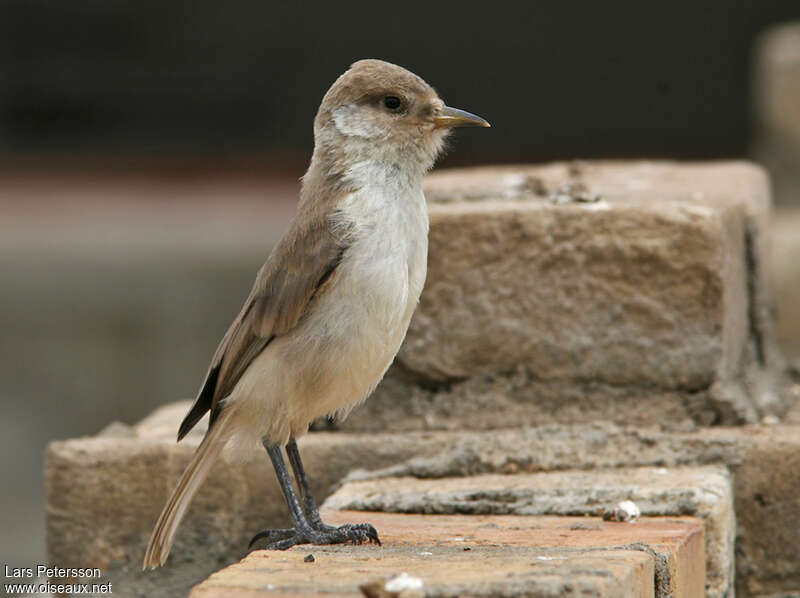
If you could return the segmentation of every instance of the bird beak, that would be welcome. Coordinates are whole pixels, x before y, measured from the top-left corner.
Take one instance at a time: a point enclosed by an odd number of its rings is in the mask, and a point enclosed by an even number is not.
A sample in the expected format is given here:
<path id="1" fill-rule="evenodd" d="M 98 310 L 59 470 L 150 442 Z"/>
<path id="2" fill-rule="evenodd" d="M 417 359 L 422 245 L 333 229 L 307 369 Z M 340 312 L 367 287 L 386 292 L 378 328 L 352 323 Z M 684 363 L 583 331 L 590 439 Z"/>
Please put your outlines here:
<path id="1" fill-rule="evenodd" d="M 486 120 L 476 115 L 460 109 L 445 106 L 441 111 L 434 119 L 436 128 L 447 127 L 472 126 L 488 127 L 492 126 Z"/>

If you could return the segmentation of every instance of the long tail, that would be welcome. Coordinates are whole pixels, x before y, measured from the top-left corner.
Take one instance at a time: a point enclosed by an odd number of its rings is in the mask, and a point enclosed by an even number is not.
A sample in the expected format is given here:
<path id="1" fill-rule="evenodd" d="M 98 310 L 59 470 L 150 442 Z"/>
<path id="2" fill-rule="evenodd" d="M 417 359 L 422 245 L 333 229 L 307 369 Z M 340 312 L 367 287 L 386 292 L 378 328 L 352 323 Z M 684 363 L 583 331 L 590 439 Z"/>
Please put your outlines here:
<path id="1" fill-rule="evenodd" d="M 186 468 L 161 513 L 152 533 L 143 562 L 143 569 L 154 568 L 163 565 L 167 559 L 179 525 L 183 518 L 192 498 L 210 471 L 219 454 L 229 438 L 229 425 L 232 409 L 224 409 L 207 433 L 189 464 Z"/>

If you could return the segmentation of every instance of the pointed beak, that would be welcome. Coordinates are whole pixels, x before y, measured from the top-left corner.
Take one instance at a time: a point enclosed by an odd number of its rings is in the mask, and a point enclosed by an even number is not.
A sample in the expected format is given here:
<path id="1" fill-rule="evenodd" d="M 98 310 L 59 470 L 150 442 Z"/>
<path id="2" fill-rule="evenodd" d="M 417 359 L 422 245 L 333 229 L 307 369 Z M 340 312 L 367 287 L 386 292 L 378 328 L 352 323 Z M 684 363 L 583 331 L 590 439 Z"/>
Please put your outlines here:
<path id="1" fill-rule="evenodd" d="M 446 127 L 474 126 L 487 127 L 491 126 L 486 120 L 476 115 L 460 109 L 445 106 L 439 114 L 435 117 L 434 121 L 437 128 Z"/>

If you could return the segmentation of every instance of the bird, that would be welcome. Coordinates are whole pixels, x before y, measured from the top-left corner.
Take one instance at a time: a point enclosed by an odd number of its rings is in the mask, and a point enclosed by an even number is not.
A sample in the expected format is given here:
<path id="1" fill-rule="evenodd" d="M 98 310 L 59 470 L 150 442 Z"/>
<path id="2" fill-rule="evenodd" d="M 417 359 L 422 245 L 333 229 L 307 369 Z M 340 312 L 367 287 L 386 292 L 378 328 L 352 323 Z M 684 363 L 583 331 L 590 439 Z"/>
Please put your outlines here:
<path id="1" fill-rule="evenodd" d="M 143 561 L 143 569 L 163 566 L 191 500 L 225 446 L 250 450 L 263 445 L 274 467 L 294 528 L 257 532 L 250 544 L 266 539 L 266 549 L 284 550 L 299 544 L 381 543 L 376 529 L 366 522 L 333 527 L 322 522 L 296 444 L 314 419 L 324 416 L 342 419 L 374 390 L 400 349 L 426 279 L 429 220 L 421 181 L 444 148 L 446 137 L 455 126 L 490 127 L 484 118 L 446 105 L 422 78 L 395 64 L 375 59 L 355 61 L 326 91 L 314 120 L 314 147 L 310 164 L 302 179 L 299 202 L 292 221 L 258 273 L 244 305 L 219 343 L 195 400 L 178 430 L 178 442 L 209 412 L 208 430 L 166 503 L 154 527 Z M 298 489 L 293 484 L 281 450 L 285 451 Z"/>

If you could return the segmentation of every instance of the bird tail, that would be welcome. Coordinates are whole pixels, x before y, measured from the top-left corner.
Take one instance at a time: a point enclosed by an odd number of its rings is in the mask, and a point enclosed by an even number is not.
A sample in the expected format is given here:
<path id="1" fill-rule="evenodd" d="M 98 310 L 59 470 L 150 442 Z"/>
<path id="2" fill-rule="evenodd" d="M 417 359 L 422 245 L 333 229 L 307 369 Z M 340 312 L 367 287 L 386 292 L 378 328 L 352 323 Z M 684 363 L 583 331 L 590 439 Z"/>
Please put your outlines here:
<path id="1" fill-rule="evenodd" d="M 209 430 L 182 475 L 177 485 L 163 509 L 153 530 L 143 562 L 143 569 L 155 568 L 164 564 L 168 556 L 178 528 L 194 495 L 209 473 L 217 457 L 229 439 L 229 424 L 233 409 L 224 409 Z"/>

